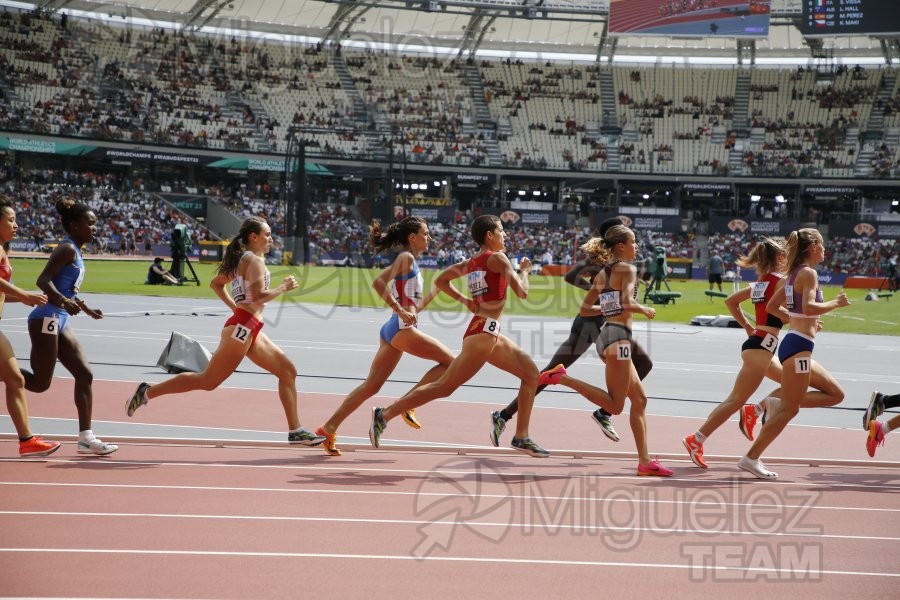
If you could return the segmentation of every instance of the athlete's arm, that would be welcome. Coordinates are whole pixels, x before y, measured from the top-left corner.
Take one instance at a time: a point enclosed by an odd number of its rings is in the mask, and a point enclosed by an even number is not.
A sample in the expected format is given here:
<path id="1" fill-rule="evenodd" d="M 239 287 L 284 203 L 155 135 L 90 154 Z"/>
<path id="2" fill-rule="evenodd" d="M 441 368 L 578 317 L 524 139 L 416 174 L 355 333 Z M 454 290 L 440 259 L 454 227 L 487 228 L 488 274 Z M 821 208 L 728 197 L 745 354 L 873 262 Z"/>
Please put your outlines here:
<path id="1" fill-rule="evenodd" d="M 521 299 L 526 299 L 528 294 L 529 286 L 528 274 L 532 265 L 531 261 L 526 257 L 521 259 L 520 264 L 520 269 L 518 275 L 504 252 L 495 252 L 488 259 L 487 264 L 487 268 L 494 272 L 499 273 L 504 276 L 515 295 Z"/>
<path id="2" fill-rule="evenodd" d="M 850 304 L 849 300 L 845 292 L 841 291 L 835 299 L 827 302 L 816 302 L 816 290 L 818 281 L 818 277 L 815 271 L 810 268 L 804 268 L 798 275 L 795 284 L 802 288 L 803 313 L 807 315 L 821 315 L 831 311 L 836 308 L 846 306 Z"/>
<path id="3" fill-rule="evenodd" d="M 725 300 L 725 304 L 730 313 L 740 325 L 748 334 L 752 333 L 753 329 L 740 307 L 741 303 L 746 301 L 751 297 L 752 287 L 746 287 L 728 296 Z"/>
<path id="4" fill-rule="evenodd" d="M 225 289 L 233 278 L 233 276 L 228 276 L 221 274 L 217 274 L 210 282 L 210 287 L 219 298 L 233 311 L 236 309 L 236 304 L 231 296 Z"/>
<path id="5" fill-rule="evenodd" d="M 394 261 L 390 266 L 380 272 L 373 282 L 372 287 L 382 299 L 398 316 L 405 324 L 411 325 L 416 323 L 416 314 L 403 308 L 394 296 L 389 288 L 389 283 L 395 278 L 401 276 L 406 273 L 411 269 L 413 257 L 411 253 L 407 252 L 402 252 Z"/>
<path id="6" fill-rule="evenodd" d="M 577 263 L 565 274 L 564 278 L 567 283 L 586 291 L 590 291 L 591 285 L 593 279 L 599 271 L 597 267 L 585 260 Z"/>
<path id="7" fill-rule="evenodd" d="M 618 272 L 622 278 L 622 305 L 623 311 L 640 313 L 649 319 L 653 319 L 656 314 L 656 310 L 638 303 L 634 298 L 634 289 L 636 285 L 636 268 L 632 265 L 625 263 L 620 263 L 614 267 L 614 272 Z"/>
<path id="8" fill-rule="evenodd" d="M 257 255 L 251 255 L 249 259 L 243 276 L 248 285 L 250 296 L 255 303 L 266 303 L 276 298 L 287 291 L 295 289 L 298 285 L 294 276 L 288 276 L 284 278 L 281 284 L 274 288 L 265 288 L 265 273 L 266 271 L 264 259 Z"/>
<path id="9" fill-rule="evenodd" d="M 477 308 L 476 303 L 470 298 L 464 295 L 455 288 L 452 281 L 461 277 L 465 276 L 467 260 L 452 265 L 438 275 L 434 282 L 434 286 L 440 291 L 448 295 L 456 301 L 466 306 L 471 312 L 475 312 Z"/>
<path id="10" fill-rule="evenodd" d="M 44 292 L 51 303 L 65 310 L 69 315 L 77 315 L 81 310 L 76 303 L 65 297 L 56 287 L 52 279 L 58 275 L 66 265 L 73 263 L 76 259 L 76 249 L 72 243 L 61 243 L 55 247 L 37 280 L 37 287 Z"/>
<path id="11" fill-rule="evenodd" d="M 787 323 L 791 320 L 788 312 L 783 306 L 786 300 L 785 291 L 785 285 L 788 278 L 782 278 L 779 282 L 775 290 L 766 307 L 767 312 L 781 319 L 783 323 Z"/>

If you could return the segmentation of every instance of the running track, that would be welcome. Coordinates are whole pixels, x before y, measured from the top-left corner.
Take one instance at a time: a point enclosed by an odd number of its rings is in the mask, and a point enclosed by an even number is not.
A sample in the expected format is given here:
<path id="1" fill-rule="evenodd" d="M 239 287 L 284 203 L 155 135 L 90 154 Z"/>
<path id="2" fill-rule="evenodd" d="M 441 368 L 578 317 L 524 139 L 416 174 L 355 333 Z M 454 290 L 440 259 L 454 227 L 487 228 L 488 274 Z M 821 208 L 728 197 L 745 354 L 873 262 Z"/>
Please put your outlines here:
<path id="1" fill-rule="evenodd" d="M 157 381 L 165 376 L 151 367 L 171 327 L 214 340 L 223 319 L 192 317 L 178 305 L 163 325 L 151 318 L 115 319 L 117 298 L 109 297 L 109 317 L 99 322 L 75 320 L 88 356 L 95 361 L 95 429 L 103 438 L 127 440 L 116 454 L 103 458 L 77 456 L 71 443 L 46 460 L 17 460 L 11 435 L 1 441 L 0 482 L 0 596 L 87 598 L 281 598 L 312 594 L 343 598 L 457 598 L 466 596 L 585 597 L 598 593 L 660 597 L 677 585 L 691 584 L 691 597 L 757 598 L 765 591 L 752 584 L 776 584 L 772 590 L 809 599 L 881 594 L 897 588 L 900 560 L 900 445 L 889 437 L 876 462 L 866 457 L 856 411 L 814 410 L 808 416 L 842 425 L 792 425 L 770 450 L 778 483 L 756 481 L 733 466 L 748 444 L 730 421 L 706 445 L 714 460 L 706 472 L 685 461 L 679 438 L 695 429 L 710 405 L 677 404 L 684 416 L 672 416 L 671 400 L 650 400 L 650 445 L 677 474 L 668 480 L 635 477 L 632 440 L 625 415 L 616 419 L 622 442 L 608 442 L 590 421 L 586 404 L 561 393 L 543 393 L 533 417 L 532 434 L 557 455 L 547 460 L 532 459 L 505 448 L 486 448 L 488 409 L 511 395 L 511 381 L 489 370 L 470 387 L 420 410 L 421 432 L 392 421 L 385 435 L 385 450 L 371 451 L 365 438 L 370 407 L 390 400 L 424 369 L 405 358 L 392 383 L 341 427 L 342 458 L 282 444 L 283 416 L 270 378 L 247 371 L 236 375 L 223 390 L 155 400 L 128 420 L 123 405 L 138 379 Z M 289 330 L 291 319 L 266 327 L 284 347 L 292 337 L 315 349 L 287 348 L 300 369 L 301 417 L 310 428 L 323 421 L 364 370 L 381 314 L 360 313 L 346 326 L 369 332 L 351 352 L 339 313 L 320 321 L 322 330 Z M 74 431 L 70 381 L 62 371 L 49 392 L 29 397 L 35 429 L 66 440 Z M 864 381 L 847 383 L 849 408 L 865 405 L 855 389 L 900 386 L 895 376 L 878 377 L 897 355 L 863 357 L 849 353 L 832 371 L 856 371 Z M 657 366 L 647 385 L 651 396 L 687 396 L 678 383 L 677 349 L 686 342 L 674 333 L 650 349 Z M 705 331 L 689 339 L 693 347 L 716 354 L 719 336 L 732 345 L 735 332 Z M 13 306 L 8 306 L 3 327 L 21 356 L 27 339 Z M 320 341 L 333 335 L 347 361 L 337 365 Z M 715 377 L 699 357 L 697 368 L 717 389 L 734 372 Z M 596 374 L 595 358 L 587 357 L 579 375 Z M 896 341 L 868 337 L 859 343 L 896 345 Z M 453 329 L 438 335 L 455 349 Z M 722 393 L 705 387 L 695 397 Z M 857 338 L 834 336 L 850 345 Z"/>

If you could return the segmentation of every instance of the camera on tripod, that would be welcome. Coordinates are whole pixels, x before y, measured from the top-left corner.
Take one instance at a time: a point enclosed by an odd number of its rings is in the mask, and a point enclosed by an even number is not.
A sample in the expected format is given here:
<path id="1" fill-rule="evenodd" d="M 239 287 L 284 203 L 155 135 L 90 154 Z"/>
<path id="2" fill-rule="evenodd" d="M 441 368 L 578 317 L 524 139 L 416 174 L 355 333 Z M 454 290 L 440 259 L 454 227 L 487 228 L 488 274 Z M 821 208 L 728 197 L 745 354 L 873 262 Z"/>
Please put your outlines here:
<path id="1" fill-rule="evenodd" d="M 189 257 L 192 242 L 186 225 L 182 224 L 176 224 L 173 229 L 170 246 L 172 261 L 171 274 L 181 282 L 189 281 L 193 281 L 199 286 L 200 282 L 190 262 Z M 192 276 L 187 278 L 184 274 L 184 268 L 186 264 Z"/>

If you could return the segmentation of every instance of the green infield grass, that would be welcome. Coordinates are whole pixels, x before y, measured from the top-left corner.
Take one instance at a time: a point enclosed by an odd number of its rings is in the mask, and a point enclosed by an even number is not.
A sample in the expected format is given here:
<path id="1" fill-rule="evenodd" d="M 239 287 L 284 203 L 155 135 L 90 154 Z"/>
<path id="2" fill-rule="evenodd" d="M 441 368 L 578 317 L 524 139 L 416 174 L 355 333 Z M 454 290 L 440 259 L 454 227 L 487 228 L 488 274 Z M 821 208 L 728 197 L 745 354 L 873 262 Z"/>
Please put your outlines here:
<path id="1" fill-rule="evenodd" d="M 382 307 L 384 303 L 372 291 L 371 284 L 378 271 L 371 269 L 328 267 L 293 267 L 271 266 L 273 286 L 290 273 L 300 280 L 300 288 L 289 294 L 299 302 L 345 306 Z M 82 292 L 154 296 L 217 299 L 208 285 L 218 265 L 191 262 L 202 284 L 188 283 L 182 286 L 144 285 L 150 261 L 89 260 Z M 889 299 L 882 298 L 876 302 L 865 301 L 866 290 L 846 290 L 853 305 L 831 312 L 823 317 L 824 328 L 828 331 L 900 336 L 900 293 Z M 561 277 L 531 276 L 529 297 L 525 300 L 511 297 L 506 314 L 543 315 L 557 317 L 573 317 L 578 311 L 584 292 L 566 284 Z M 703 292 L 709 288 L 705 281 L 673 281 L 669 281 L 672 291 L 683 294 L 674 303 L 653 305 L 657 310 L 656 321 L 688 324 L 693 316 L 728 314 L 722 298 L 709 298 Z M 37 277 L 46 259 L 12 258 L 16 285 L 34 290 Z M 439 295 L 431 307 L 443 310 L 463 310 L 459 305 L 444 295 Z M 824 286 L 825 299 L 832 299 L 840 289 L 835 286 Z M 435 275 L 436 271 L 423 271 L 427 287 Z M 727 282 L 722 288 L 731 292 L 731 284 Z"/>

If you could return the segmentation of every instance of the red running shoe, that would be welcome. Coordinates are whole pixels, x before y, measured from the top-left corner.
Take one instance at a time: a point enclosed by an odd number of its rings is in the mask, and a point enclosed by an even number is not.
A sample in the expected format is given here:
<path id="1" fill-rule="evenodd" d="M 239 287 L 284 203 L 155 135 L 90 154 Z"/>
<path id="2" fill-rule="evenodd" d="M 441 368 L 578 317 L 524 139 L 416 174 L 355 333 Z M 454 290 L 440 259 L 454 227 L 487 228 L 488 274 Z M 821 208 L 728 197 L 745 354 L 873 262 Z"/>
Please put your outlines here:
<path id="1" fill-rule="evenodd" d="M 19 442 L 19 449 L 20 457 L 41 457 L 50 455 L 60 448 L 61 444 L 57 442 L 46 442 L 39 436 L 34 435 L 28 440 Z"/>
<path id="2" fill-rule="evenodd" d="M 745 404 L 740 408 L 739 423 L 740 430 L 748 440 L 753 441 L 754 439 L 754 429 L 758 418 L 755 409 L 755 405 L 751 404 Z"/>
<path id="3" fill-rule="evenodd" d="M 869 424 L 869 433 L 866 442 L 866 448 L 870 457 L 874 457 L 877 446 L 883 445 L 885 436 L 883 430 L 883 424 L 876 420 L 872 420 Z"/>
<path id="4" fill-rule="evenodd" d="M 683 439 L 683 443 L 689 454 L 692 461 L 700 468 L 708 468 L 708 464 L 703 460 L 703 444 L 697 441 L 694 434 L 692 434 Z"/>

